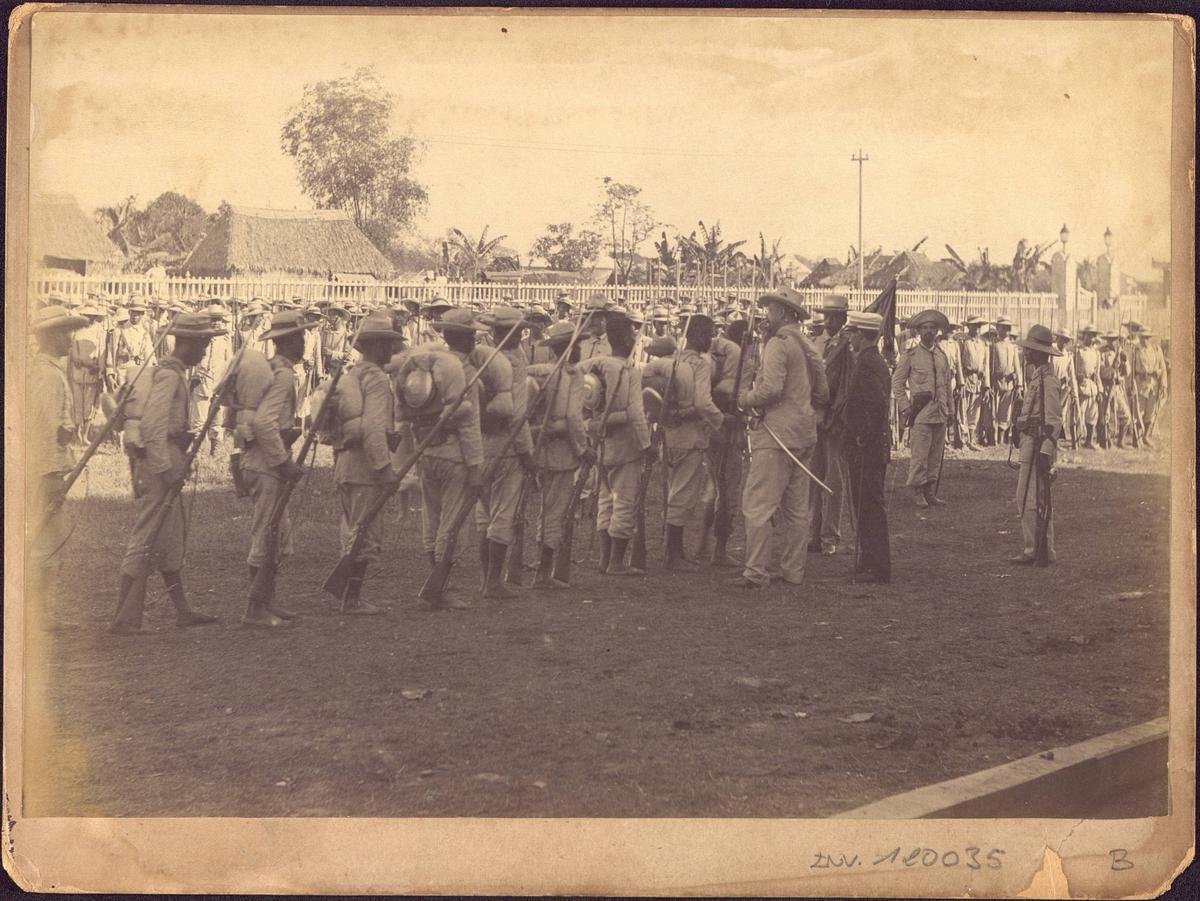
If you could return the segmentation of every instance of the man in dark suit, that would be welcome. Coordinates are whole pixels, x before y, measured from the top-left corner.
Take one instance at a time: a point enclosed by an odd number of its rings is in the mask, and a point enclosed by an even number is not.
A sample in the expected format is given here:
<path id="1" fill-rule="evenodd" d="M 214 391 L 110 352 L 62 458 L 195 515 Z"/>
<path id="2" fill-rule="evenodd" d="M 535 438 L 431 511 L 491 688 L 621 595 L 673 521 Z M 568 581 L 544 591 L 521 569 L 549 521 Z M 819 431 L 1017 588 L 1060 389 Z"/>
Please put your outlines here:
<path id="1" fill-rule="evenodd" d="M 843 451 L 849 468 L 851 498 L 856 514 L 859 545 L 855 569 L 856 582 L 890 582 L 890 549 L 884 495 L 885 474 L 890 454 L 890 439 L 888 413 L 891 379 L 887 366 L 879 351 L 877 342 L 883 322 L 878 314 L 850 312 L 845 326 L 855 358 L 844 409 Z"/>

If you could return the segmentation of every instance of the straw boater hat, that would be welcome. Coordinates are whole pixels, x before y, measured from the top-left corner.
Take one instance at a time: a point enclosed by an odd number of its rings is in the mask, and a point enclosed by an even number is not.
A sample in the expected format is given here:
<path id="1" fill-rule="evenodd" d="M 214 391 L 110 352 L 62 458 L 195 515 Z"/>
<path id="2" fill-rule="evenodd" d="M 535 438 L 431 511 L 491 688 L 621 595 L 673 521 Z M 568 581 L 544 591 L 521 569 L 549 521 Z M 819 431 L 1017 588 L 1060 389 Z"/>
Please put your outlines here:
<path id="1" fill-rule="evenodd" d="M 1140 330 L 1139 335 L 1142 337 L 1153 337 L 1155 334 L 1152 328 L 1147 325 Z"/>
<path id="2" fill-rule="evenodd" d="M 453 330 L 458 331 L 482 332 L 488 330 L 488 327 L 477 322 L 474 315 L 469 309 L 449 307 L 441 319 L 430 324 L 433 329 L 439 331 Z"/>
<path id="3" fill-rule="evenodd" d="M 846 328 L 874 332 L 879 332 L 883 326 L 883 318 L 879 314 L 863 312 L 848 312 L 847 317 Z"/>
<path id="4" fill-rule="evenodd" d="M 46 331 L 63 329 L 70 331 L 75 331 L 89 324 L 85 317 L 76 315 L 62 305 L 55 304 L 40 308 L 36 313 L 32 325 L 34 331 L 40 333 Z"/>
<path id="5" fill-rule="evenodd" d="M 394 330 L 394 324 L 391 314 L 385 311 L 378 311 L 368 314 L 363 320 L 354 339 L 354 348 L 359 349 L 364 342 L 380 340 L 397 341 L 404 341 L 404 335 Z"/>
<path id="6" fill-rule="evenodd" d="M 1024 339 L 1017 341 L 1018 346 L 1028 349 L 1045 353 L 1052 356 L 1062 356 L 1062 352 L 1054 345 L 1052 332 L 1048 327 L 1038 324 L 1031 326 L 1027 335 Z"/>
<path id="7" fill-rule="evenodd" d="M 671 319 L 671 313 L 667 306 L 663 305 L 657 305 L 651 311 L 650 320 L 656 322 L 669 322 Z"/>
<path id="8" fill-rule="evenodd" d="M 182 313 L 175 317 L 167 333 L 177 338 L 207 339 L 226 334 L 225 329 L 214 323 L 211 317 L 205 313 Z"/>
<path id="9" fill-rule="evenodd" d="M 261 340 L 277 340 L 281 338 L 317 327 L 319 322 L 314 318 L 300 310 L 283 310 L 275 314 L 272 318 L 270 328 L 261 336 Z"/>

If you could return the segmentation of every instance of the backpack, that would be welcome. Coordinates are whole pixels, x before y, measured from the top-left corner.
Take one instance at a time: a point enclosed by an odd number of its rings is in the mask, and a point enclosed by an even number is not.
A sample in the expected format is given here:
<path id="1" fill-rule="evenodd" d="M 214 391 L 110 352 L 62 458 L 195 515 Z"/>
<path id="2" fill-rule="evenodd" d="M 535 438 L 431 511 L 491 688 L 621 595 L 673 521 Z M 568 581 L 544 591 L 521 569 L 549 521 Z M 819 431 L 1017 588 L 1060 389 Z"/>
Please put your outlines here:
<path id="1" fill-rule="evenodd" d="M 339 379 L 335 389 L 332 384 L 332 377 L 326 377 L 313 392 L 311 402 L 314 415 L 320 411 L 313 424 L 319 443 L 339 449 L 346 447 L 359 437 L 356 427 L 356 420 L 360 420 L 364 409 L 364 397 L 360 376 L 356 366 L 350 366 Z"/>
<path id="2" fill-rule="evenodd" d="M 241 353 L 240 361 L 234 376 L 233 390 L 225 395 L 223 404 L 225 411 L 223 426 L 234 431 L 236 447 L 245 447 L 255 439 L 251 424 L 256 411 L 274 380 L 274 373 L 265 354 L 253 348 L 248 348 Z"/>

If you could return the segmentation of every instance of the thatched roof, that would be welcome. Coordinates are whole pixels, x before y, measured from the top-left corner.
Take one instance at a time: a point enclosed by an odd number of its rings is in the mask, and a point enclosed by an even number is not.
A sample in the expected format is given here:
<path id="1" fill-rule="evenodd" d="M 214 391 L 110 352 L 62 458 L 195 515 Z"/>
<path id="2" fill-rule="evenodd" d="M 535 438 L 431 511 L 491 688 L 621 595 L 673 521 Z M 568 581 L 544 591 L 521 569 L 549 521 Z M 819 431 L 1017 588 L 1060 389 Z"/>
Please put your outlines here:
<path id="1" fill-rule="evenodd" d="M 932 261 L 921 252 L 906 250 L 893 255 L 871 254 L 864 259 L 864 285 L 870 289 L 883 289 L 895 278 L 900 289 L 949 289 L 958 286 L 961 274 L 952 264 L 941 261 Z M 823 260 L 801 284 L 806 287 L 852 286 L 858 283 L 858 260 L 852 260 L 847 266 L 835 261 Z"/>
<path id="2" fill-rule="evenodd" d="M 190 275 L 225 276 L 237 273 L 258 273 L 279 272 L 325 276 L 334 273 L 369 274 L 379 278 L 387 278 L 394 268 L 357 227 L 346 212 L 334 210 L 299 211 L 268 210 L 230 207 L 227 215 L 218 220 L 193 249 L 181 269 Z"/>
<path id="3" fill-rule="evenodd" d="M 124 257 L 119 247 L 109 240 L 100 227 L 85 214 L 74 197 L 69 195 L 34 195 L 31 201 L 30 216 L 30 234 L 31 258 L 37 266 L 47 257 L 91 263 L 122 264 Z"/>

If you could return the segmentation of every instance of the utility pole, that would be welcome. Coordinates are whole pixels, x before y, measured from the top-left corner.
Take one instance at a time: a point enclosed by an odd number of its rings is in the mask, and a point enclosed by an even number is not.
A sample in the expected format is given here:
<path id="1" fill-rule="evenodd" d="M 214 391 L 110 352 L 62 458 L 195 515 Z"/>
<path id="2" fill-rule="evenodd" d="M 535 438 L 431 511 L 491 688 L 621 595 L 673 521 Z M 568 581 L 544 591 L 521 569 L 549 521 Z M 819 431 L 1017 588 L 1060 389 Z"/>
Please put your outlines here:
<path id="1" fill-rule="evenodd" d="M 860 147 L 857 156 L 852 156 L 851 161 L 858 163 L 859 173 L 859 206 L 858 229 L 858 245 L 859 267 L 858 288 L 861 293 L 864 289 L 864 258 L 863 235 L 863 207 L 862 203 L 863 193 L 863 163 L 869 160 Z"/>

